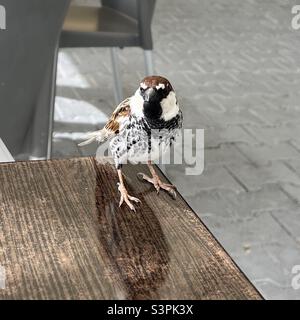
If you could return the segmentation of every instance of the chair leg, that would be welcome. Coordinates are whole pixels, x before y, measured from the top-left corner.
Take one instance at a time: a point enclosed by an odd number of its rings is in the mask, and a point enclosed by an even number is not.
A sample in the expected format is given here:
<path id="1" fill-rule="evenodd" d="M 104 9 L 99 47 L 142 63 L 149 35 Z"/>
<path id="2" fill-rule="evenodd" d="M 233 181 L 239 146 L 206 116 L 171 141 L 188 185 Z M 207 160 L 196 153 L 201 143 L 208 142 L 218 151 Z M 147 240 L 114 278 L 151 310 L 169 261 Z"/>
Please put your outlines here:
<path id="1" fill-rule="evenodd" d="M 53 132 L 54 112 L 55 107 L 56 87 L 57 66 L 58 60 L 58 55 L 59 49 L 58 44 L 55 49 L 53 62 L 52 71 L 52 83 L 50 96 L 50 100 L 49 121 L 48 133 L 47 154 L 47 160 L 51 159 L 52 153 L 52 146 Z"/>
<path id="2" fill-rule="evenodd" d="M 111 57 L 113 73 L 114 83 L 114 92 L 116 103 L 117 104 L 119 104 L 123 99 L 123 94 L 121 78 L 120 66 L 118 56 L 117 49 L 119 48 L 114 47 L 112 48 L 110 48 Z"/>
<path id="3" fill-rule="evenodd" d="M 146 76 L 154 75 L 153 58 L 152 54 L 152 50 L 144 50 L 145 67 Z"/>

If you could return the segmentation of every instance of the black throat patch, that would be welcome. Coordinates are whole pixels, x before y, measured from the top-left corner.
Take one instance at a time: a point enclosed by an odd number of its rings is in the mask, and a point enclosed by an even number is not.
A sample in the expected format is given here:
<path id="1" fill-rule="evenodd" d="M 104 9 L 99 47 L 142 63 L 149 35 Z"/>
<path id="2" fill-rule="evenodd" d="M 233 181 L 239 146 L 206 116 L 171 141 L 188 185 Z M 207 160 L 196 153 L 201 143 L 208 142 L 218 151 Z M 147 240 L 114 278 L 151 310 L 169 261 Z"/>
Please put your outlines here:
<path id="1" fill-rule="evenodd" d="M 143 110 L 143 112 L 146 118 L 155 120 L 160 118 L 162 113 L 162 108 L 160 104 L 160 102 L 152 103 L 154 102 L 149 103 L 149 102 L 144 101 Z"/>
<path id="2" fill-rule="evenodd" d="M 181 111 L 179 111 L 177 115 L 171 119 L 167 121 L 166 121 L 162 119 L 155 119 L 147 118 L 143 119 L 144 128 L 147 132 L 147 130 L 151 131 L 151 129 L 156 129 L 160 130 L 162 129 L 166 129 L 171 130 L 169 129 L 179 128 L 179 130 L 182 126 L 183 120 L 183 116 Z"/>

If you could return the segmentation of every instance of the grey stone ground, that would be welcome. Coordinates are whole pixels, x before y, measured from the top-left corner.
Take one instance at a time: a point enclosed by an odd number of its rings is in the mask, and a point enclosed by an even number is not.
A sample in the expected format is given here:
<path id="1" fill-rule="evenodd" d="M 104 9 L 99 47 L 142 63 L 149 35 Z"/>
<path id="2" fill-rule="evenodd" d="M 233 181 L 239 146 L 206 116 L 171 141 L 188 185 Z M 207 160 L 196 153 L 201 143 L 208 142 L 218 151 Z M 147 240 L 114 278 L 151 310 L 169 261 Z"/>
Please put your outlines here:
<path id="1" fill-rule="evenodd" d="M 153 23 L 155 69 L 157 73 L 164 75 L 170 79 L 176 89 L 184 114 L 186 128 L 205 128 L 205 168 L 202 176 L 185 176 L 183 166 L 170 166 L 167 171 L 168 175 L 201 218 L 263 295 L 267 298 L 300 299 L 300 291 L 292 288 L 292 267 L 300 264 L 300 124 L 299 120 L 300 104 L 300 31 L 291 30 L 291 7 L 296 3 L 286 0 L 228 0 L 200 1 L 158 0 Z M 108 49 L 85 49 L 61 50 L 59 58 L 55 120 L 54 157 L 75 156 L 94 153 L 96 146 L 92 145 L 80 150 L 75 143 L 84 132 L 93 130 L 102 126 L 114 107 L 110 62 Z M 143 58 L 141 49 L 123 49 L 120 54 L 125 96 L 130 95 L 143 75 Z"/>

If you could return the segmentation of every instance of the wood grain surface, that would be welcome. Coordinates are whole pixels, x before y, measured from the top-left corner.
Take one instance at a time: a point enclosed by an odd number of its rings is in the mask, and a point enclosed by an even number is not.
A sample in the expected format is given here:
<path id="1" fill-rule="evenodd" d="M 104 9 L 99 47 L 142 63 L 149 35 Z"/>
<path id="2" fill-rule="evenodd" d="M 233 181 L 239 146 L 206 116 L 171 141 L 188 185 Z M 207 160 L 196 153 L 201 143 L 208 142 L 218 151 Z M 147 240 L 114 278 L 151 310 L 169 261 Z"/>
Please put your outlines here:
<path id="1" fill-rule="evenodd" d="M 152 186 L 137 179 L 136 172 L 147 172 L 147 167 L 126 165 L 124 171 L 129 192 L 142 200 L 135 214 L 126 207 L 118 208 L 119 196 L 116 185 L 118 176 L 112 164 L 103 161 L 100 165 L 92 158 L 78 158 L 76 159 L 27 162 L 20 162 L 0 165 L 0 265 L 6 269 L 6 288 L 0 290 L 0 299 L 262 299 L 259 294 L 181 197 L 174 200 L 162 191 L 158 196 Z"/>

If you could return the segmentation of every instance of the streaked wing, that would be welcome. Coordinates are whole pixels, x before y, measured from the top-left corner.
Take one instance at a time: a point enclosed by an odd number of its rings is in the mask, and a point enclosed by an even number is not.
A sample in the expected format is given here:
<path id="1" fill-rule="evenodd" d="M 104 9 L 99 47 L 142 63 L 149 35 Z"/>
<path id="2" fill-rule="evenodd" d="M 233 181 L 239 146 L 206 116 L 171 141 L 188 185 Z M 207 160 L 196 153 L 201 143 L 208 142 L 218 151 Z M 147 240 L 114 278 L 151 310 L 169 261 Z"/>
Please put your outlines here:
<path id="1" fill-rule="evenodd" d="M 124 118 L 129 116 L 130 114 L 130 98 L 127 98 L 120 103 L 112 114 L 112 115 L 106 124 L 104 128 L 110 132 L 112 134 L 117 134 L 120 128 L 120 125 Z"/>
<path id="2" fill-rule="evenodd" d="M 111 138 L 119 132 L 120 128 L 120 126 L 123 120 L 130 115 L 130 98 L 127 98 L 118 105 L 105 125 L 103 129 L 87 134 L 87 139 L 84 141 L 78 144 L 79 146 L 83 146 L 88 144 L 94 141 L 103 142 L 106 140 Z"/>

